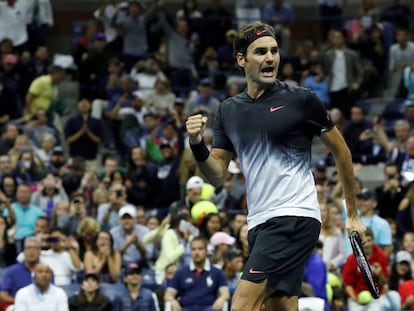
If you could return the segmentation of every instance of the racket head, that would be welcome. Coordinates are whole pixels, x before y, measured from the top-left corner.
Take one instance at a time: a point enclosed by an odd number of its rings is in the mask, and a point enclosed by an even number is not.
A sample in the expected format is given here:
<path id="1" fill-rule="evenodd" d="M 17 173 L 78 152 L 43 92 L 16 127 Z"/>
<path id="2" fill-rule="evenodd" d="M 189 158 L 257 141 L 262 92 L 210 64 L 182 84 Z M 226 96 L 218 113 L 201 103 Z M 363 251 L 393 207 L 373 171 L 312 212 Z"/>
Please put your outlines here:
<path id="1" fill-rule="evenodd" d="M 357 231 L 352 231 L 349 237 L 351 245 L 360 271 L 366 284 L 368 287 L 371 294 L 374 299 L 378 299 L 380 296 L 378 286 L 375 280 L 369 263 L 364 252 L 361 240 Z"/>

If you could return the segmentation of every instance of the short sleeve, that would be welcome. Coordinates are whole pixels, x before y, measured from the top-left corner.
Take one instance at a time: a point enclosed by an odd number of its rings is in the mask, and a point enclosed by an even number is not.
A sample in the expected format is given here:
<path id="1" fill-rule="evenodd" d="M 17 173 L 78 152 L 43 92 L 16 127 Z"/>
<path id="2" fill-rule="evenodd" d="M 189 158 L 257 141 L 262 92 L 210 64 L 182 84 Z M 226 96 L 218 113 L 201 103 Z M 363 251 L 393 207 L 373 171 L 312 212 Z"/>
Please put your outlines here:
<path id="1" fill-rule="evenodd" d="M 306 104 L 306 116 L 307 126 L 309 126 L 312 132 L 316 135 L 320 136 L 323 132 L 328 131 L 334 127 L 334 124 L 329 114 L 320 100 L 314 92 L 308 91 L 305 102 Z"/>
<path id="2" fill-rule="evenodd" d="M 29 88 L 29 93 L 33 94 L 34 95 L 38 95 L 40 94 L 42 89 L 44 86 L 43 77 L 38 77 L 40 78 L 34 79 Z"/>
<path id="3" fill-rule="evenodd" d="M 223 114 L 225 113 L 224 108 L 225 110 L 225 103 L 223 103 L 218 106 L 217 112 L 214 119 L 214 129 L 213 148 L 216 148 L 228 150 L 232 152 L 234 152 L 234 147 L 228 136 L 226 134 L 224 128 Z"/>

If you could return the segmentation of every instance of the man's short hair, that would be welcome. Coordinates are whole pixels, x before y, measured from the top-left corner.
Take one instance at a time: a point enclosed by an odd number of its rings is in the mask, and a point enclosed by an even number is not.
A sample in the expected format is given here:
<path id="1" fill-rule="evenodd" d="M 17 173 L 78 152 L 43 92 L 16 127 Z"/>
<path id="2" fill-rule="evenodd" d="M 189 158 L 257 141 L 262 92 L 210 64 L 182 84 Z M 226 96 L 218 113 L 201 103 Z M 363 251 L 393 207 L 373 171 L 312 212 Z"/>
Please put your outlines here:
<path id="1" fill-rule="evenodd" d="M 24 241 L 24 248 L 26 248 L 28 244 L 28 243 L 33 242 L 37 244 L 40 250 L 41 248 L 41 243 L 40 239 L 34 236 L 30 236 L 32 237 L 27 237 Z"/>

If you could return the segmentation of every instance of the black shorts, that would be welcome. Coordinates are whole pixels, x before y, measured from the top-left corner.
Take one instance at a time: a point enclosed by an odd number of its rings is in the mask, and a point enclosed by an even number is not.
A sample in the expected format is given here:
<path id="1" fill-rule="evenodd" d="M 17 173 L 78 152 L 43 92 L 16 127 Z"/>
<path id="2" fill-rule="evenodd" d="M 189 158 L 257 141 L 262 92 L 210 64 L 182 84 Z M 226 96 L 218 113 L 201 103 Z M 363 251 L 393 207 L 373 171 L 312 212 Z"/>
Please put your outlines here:
<path id="1" fill-rule="evenodd" d="M 314 249 L 317 241 L 319 237 L 321 224 L 318 220 L 307 217 L 286 216 L 282 217 L 275 217 L 262 224 L 255 227 L 248 232 L 248 238 L 250 254 L 243 271 L 242 279 L 256 283 L 260 283 L 267 279 L 267 296 L 276 292 L 281 291 L 289 295 L 299 296 L 301 292 L 301 287 L 305 266 L 308 258 Z"/>

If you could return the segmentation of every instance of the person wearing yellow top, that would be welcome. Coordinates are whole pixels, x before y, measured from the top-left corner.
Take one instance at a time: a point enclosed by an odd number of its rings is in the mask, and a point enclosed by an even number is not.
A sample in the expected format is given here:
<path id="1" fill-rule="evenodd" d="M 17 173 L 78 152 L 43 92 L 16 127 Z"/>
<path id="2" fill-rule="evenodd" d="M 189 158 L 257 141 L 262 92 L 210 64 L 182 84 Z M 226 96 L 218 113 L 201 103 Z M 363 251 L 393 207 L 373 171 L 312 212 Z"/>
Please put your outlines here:
<path id="1" fill-rule="evenodd" d="M 58 99 L 58 94 L 57 85 L 64 79 L 65 75 L 65 69 L 61 67 L 57 66 L 53 66 L 51 70 L 50 74 L 40 76 L 33 80 L 29 88 L 26 98 L 25 115 L 31 115 L 36 113 L 38 109 L 44 109 L 48 112 L 53 102 Z"/>

